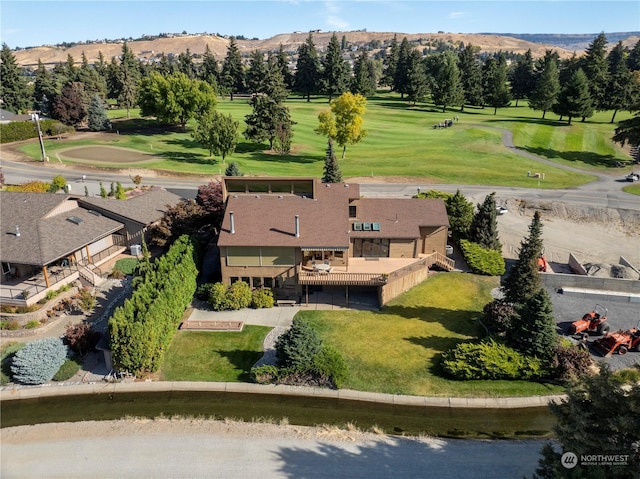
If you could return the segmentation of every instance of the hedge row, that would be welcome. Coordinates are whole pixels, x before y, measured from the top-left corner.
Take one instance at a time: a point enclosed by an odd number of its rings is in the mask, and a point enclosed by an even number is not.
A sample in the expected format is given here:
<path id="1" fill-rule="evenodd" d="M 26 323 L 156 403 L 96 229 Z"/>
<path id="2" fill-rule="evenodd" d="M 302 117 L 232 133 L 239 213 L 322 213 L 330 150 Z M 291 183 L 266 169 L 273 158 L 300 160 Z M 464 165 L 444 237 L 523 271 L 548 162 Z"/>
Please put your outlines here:
<path id="1" fill-rule="evenodd" d="M 478 244 L 465 240 L 461 240 L 460 244 L 462 252 L 467 263 L 472 272 L 483 275 L 500 276 L 504 274 L 505 270 L 505 262 L 500 251 L 484 248 Z"/>
<path id="2" fill-rule="evenodd" d="M 6 143 L 37 138 L 38 134 L 35 122 L 29 121 L 20 121 L 4 124 L 0 124 L 0 143 Z M 43 136 L 54 136 L 75 131 L 73 127 L 67 126 L 56 120 L 41 120 L 40 125 Z"/>
<path id="3" fill-rule="evenodd" d="M 162 361 L 164 353 L 176 331 L 183 314 L 190 303 L 196 290 L 197 264 L 197 254 L 196 247 L 192 239 L 185 235 L 177 240 L 164 255 L 155 262 L 139 269 L 145 273 L 134 281 L 135 287 L 133 294 L 123 305 L 115 310 L 109 321 L 110 344 L 116 369 L 137 375 L 157 371 Z"/>
<path id="4" fill-rule="evenodd" d="M 214 311 L 237 310 L 250 307 L 255 309 L 266 308 L 271 308 L 276 304 L 272 290 L 266 288 L 262 288 L 251 290 L 247 282 L 238 281 L 229 286 L 221 282 L 215 283 L 209 283 L 201 285 L 196 292 L 196 296 L 207 301 Z"/>

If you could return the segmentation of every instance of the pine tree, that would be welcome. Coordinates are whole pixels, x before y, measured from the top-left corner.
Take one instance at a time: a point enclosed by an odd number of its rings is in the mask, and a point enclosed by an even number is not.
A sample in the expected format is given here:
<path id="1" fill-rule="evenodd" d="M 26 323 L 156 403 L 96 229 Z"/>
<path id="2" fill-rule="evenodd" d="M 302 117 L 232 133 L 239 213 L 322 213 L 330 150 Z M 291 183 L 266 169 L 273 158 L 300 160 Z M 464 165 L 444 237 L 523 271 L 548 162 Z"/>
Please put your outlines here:
<path id="1" fill-rule="evenodd" d="M 592 42 L 586 50 L 586 54 L 582 57 L 581 66 L 587 78 L 589 87 L 589 91 L 595 107 L 599 111 L 607 109 L 607 87 L 609 82 L 609 78 L 607 58 L 607 39 L 604 33 L 600 33 Z"/>
<path id="2" fill-rule="evenodd" d="M 322 180 L 323 183 L 338 183 L 342 182 L 342 175 L 338 163 L 334 150 L 333 144 L 333 140 L 329 137 L 326 152 L 324 167 L 324 174 Z"/>
<path id="3" fill-rule="evenodd" d="M 264 83 L 268 68 L 265 62 L 263 53 L 256 50 L 251 54 L 249 67 L 246 73 L 246 83 L 248 91 L 253 94 L 264 92 Z"/>
<path id="4" fill-rule="evenodd" d="M 231 162 L 228 166 L 225 171 L 225 176 L 242 176 L 237 163 L 235 162 Z"/>
<path id="5" fill-rule="evenodd" d="M 207 43 L 203 57 L 202 65 L 201 70 L 201 79 L 209 83 L 214 89 L 214 91 L 217 91 L 218 81 L 219 76 L 218 63 L 215 57 L 212 53 Z"/>
<path id="6" fill-rule="evenodd" d="M 385 55 L 383 63 L 384 69 L 384 73 L 381 82 L 382 84 L 390 87 L 394 91 L 395 78 L 399 56 L 399 45 L 397 41 L 397 36 L 395 33 L 390 45 L 389 50 Z"/>
<path id="7" fill-rule="evenodd" d="M 291 89 L 293 86 L 293 76 L 289 68 L 289 64 L 288 57 L 286 53 L 282 44 L 280 44 L 279 49 L 276 56 L 276 60 L 277 66 L 280 70 L 284 83 L 286 89 Z"/>
<path id="8" fill-rule="evenodd" d="M 626 60 L 626 51 L 621 41 L 609 52 L 607 59 L 609 67 L 609 80 L 605 97 L 607 109 L 613 110 L 612 118 L 610 122 L 614 123 L 616 115 L 619 110 L 629 110 L 633 108 L 633 105 L 638 103 L 638 97 L 640 97 L 640 86 L 634 82 L 633 74 L 629 70 Z"/>
<path id="9" fill-rule="evenodd" d="M 545 289 L 539 288 L 524 304 L 519 313 L 519 318 L 512 321 L 507 337 L 510 345 L 525 354 L 547 361 L 552 357 L 558 338 L 551 300 Z"/>
<path id="10" fill-rule="evenodd" d="M 454 195 L 447 198 L 446 203 L 447 214 L 449 218 L 451 238 L 457 243 L 462 239 L 467 239 L 470 226 L 474 216 L 474 205 L 466 199 L 459 189 L 458 189 Z"/>
<path id="11" fill-rule="evenodd" d="M 121 62 L 116 73 L 116 96 L 119 106 L 126 109 L 127 113 L 127 118 L 130 118 L 130 110 L 135 107 L 137 100 L 137 85 L 140 75 L 138 68 L 138 63 L 133 53 L 125 41 L 122 48 Z"/>
<path id="12" fill-rule="evenodd" d="M 459 54 L 459 67 L 464 95 L 464 102 L 460 110 L 463 111 L 465 105 L 484 105 L 483 97 L 482 74 L 480 63 L 477 57 L 478 47 L 468 44 Z"/>
<path id="13" fill-rule="evenodd" d="M 518 107 L 518 100 L 521 99 L 528 98 L 531 94 L 535 86 L 534 62 L 533 61 L 531 50 L 529 48 L 525 53 L 518 61 L 512 74 L 510 83 L 512 96 L 516 101 L 515 106 Z"/>
<path id="14" fill-rule="evenodd" d="M 342 57 L 341 49 L 335 32 L 331 38 L 328 45 L 325 57 L 321 63 L 322 69 L 322 76 L 323 90 L 328 96 L 330 102 L 334 96 L 338 96 L 347 90 L 349 70 L 348 65 Z"/>
<path id="15" fill-rule="evenodd" d="M 442 106 L 443 114 L 448 106 L 461 106 L 464 101 L 464 94 L 461 82 L 457 56 L 452 51 L 447 51 L 437 55 L 436 69 L 432 86 L 432 98 L 435 105 Z"/>
<path id="16" fill-rule="evenodd" d="M 557 99 L 560 89 L 559 77 L 556 60 L 552 55 L 545 59 L 543 69 L 536 82 L 535 87 L 529 98 L 529 107 L 535 110 L 542 111 L 542 119 L 544 119 L 547 111 L 551 110 Z"/>
<path id="17" fill-rule="evenodd" d="M 365 97 L 375 94 L 376 90 L 376 84 L 375 71 L 373 63 L 370 59 L 366 50 L 362 50 L 354 65 L 353 74 L 350 91 L 355 94 L 360 94 Z"/>
<path id="18" fill-rule="evenodd" d="M 196 71 L 197 69 L 193 61 L 193 56 L 191 53 L 189 48 L 187 48 L 186 51 L 182 52 L 178 55 L 178 71 L 184 73 L 188 78 L 193 79 L 196 77 Z"/>
<path id="19" fill-rule="evenodd" d="M 0 55 L 0 99 L 2 99 L 2 108 L 17 113 L 25 111 L 29 108 L 31 101 L 26 82 L 17 63 L 14 55 L 6 43 L 3 43 Z"/>
<path id="20" fill-rule="evenodd" d="M 103 183 L 101 182 L 99 182 L 99 186 L 100 196 L 103 198 L 107 198 L 108 196 L 107 190 L 104 187 Z"/>
<path id="21" fill-rule="evenodd" d="M 426 97 L 429 91 L 428 79 L 425 70 L 424 63 L 422 62 L 420 53 L 416 50 L 412 50 L 409 55 L 409 57 L 406 65 L 407 69 L 407 77 L 404 92 L 407 96 L 407 100 L 411 102 L 415 105 L 417 101 L 423 101 Z"/>
<path id="22" fill-rule="evenodd" d="M 294 123 L 291 119 L 288 107 L 283 104 L 278 102 L 266 95 L 255 96 L 249 101 L 253 112 L 245 117 L 246 128 L 243 134 L 245 138 L 254 142 L 259 143 L 268 140 L 270 149 L 274 149 L 274 143 L 276 139 L 278 130 L 286 129 L 290 131 Z"/>
<path id="23" fill-rule="evenodd" d="M 627 60 L 628 69 L 633 72 L 634 71 L 640 71 L 640 40 L 638 40 L 630 51 Z"/>
<path id="24" fill-rule="evenodd" d="M 241 55 L 234 37 L 230 37 L 229 44 L 227 50 L 226 56 L 223 63 L 222 68 L 220 81 L 230 95 L 230 99 L 232 102 L 234 93 L 243 93 L 245 90 L 245 75 L 242 63 Z"/>
<path id="25" fill-rule="evenodd" d="M 486 249 L 492 249 L 500 252 L 502 248 L 498 235 L 497 220 L 497 214 L 495 198 L 495 192 L 486 196 L 483 203 L 477 205 L 478 210 L 474 216 L 469 229 L 469 240 L 480 245 Z"/>
<path id="26" fill-rule="evenodd" d="M 306 41 L 298 49 L 298 56 L 294 82 L 295 90 L 304 96 L 309 103 L 311 94 L 317 93 L 318 87 L 321 77 L 321 72 L 320 63 L 318 57 L 318 53 L 313 40 L 311 32 Z"/>
<path id="27" fill-rule="evenodd" d="M 105 110 L 103 101 L 98 94 L 94 94 L 91 100 L 88 111 L 88 126 L 91 131 L 103 131 L 108 129 L 112 126 Z"/>
<path id="28" fill-rule="evenodd" d="M 47 116 L 50 115 L 52 102 L 58 94 L 55 82 L 50 73 L 44 66 L 40 59 L 38 61 L 38 66 L 35 74 L 34 97 L 34 109 L 39 110 L 42 114 Z"/>
<path id="29" fill-rule="evenodd" d="M 542 233 L 542 225 L 540 213 L 536 210 L 529 228 L 529 233 L 528 237 L 522 240 L 517 262 L 510 269 L 505 279 L 503 287 L 506 300 L 512 303 L 523 303 L 529 299 L 541 286 L 540 274 L 538 271 L 538 260 L 542 255 L 543 250 Z"/>
<path id="30" fill-rule="evenodd" d="M 492 57 L 486 60 L 483 70 L 483 93 L 486 104 L 494 108 L 494 115 L 498 113 L 496 109 L 509 106 L 510 102 L 510 97 L 509 88 L 507 82 L 507 71 L 506 60 L 501 53 L 497 59 Z"/>
<path id="31" fill-rule="evenodd" d="M 572 118 L 577 117 L 587 118 L 593 115 L 593 102 L 589 90 L 588 80 L 582 69 L 578 69 L 572 76 L 568 83 L 563 87 L 553 108 L 554 113 L 559 115 L 568 117 L 568 123 L 570 126 Z"/>
<path id="32" fill-rule="evenodd" d="M 400 93 L 402 99 L 407 91 L 407 87 L 409 79 L 409 66 L 411 51 L 412 49 L 406 37 L 404 37 L 400 44 L 397 63 L 393 81 L 393 91 Z"/>

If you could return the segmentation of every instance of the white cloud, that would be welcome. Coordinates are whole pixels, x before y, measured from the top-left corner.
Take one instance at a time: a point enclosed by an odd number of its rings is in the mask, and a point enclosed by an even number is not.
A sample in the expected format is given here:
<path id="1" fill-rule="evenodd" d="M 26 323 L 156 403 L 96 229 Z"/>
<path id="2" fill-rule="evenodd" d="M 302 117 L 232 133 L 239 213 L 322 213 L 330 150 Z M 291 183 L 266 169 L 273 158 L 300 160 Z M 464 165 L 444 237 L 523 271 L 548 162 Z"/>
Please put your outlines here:
<path id="1" fill-rule="evenodd" d="M 325 1 L 324 4 L 325 8 L 329 14 L 338 13 L 341 11 L 340 7 L 336 2 L 332 1 Z"/>
<path id="2" fill-rule="evenodd" d="M 448 16 L 448 18 L 452 19 L 456 19 L 464 16 L 467 14 L 464 12 L 451 12 Z"/>
<path id="3" fill-rule="evenodd" d="M 346 21 L 336 16 L 330 15 L 327 18 L 327 24 L 331 27 L 335 28 L 337 30 L 343 30 L 348 28 L 350 24 Z"/>

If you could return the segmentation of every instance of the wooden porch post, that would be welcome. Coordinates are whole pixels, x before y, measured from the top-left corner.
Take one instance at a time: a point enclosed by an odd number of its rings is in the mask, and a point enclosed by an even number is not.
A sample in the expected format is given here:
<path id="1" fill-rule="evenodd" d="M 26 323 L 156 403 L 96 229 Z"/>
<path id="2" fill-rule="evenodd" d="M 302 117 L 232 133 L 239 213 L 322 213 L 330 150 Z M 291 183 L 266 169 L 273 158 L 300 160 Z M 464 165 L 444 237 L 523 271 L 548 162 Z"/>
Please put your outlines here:
<path id="1" fill-rule="evenodd" d="M 91 257 L 90 252 L 88 246 L 88 245 L 85 246 L 87 256 L 86 256 L 88 264 L 89 263 L 91 263 Z"/>
<path id="2" fill-rule="evenodd" d="M 46 286 L 48 289 L 50 286 L 49 278 L 48 274 L 48 271 L 46 266 L 43 266 L 42 269 Z"/>

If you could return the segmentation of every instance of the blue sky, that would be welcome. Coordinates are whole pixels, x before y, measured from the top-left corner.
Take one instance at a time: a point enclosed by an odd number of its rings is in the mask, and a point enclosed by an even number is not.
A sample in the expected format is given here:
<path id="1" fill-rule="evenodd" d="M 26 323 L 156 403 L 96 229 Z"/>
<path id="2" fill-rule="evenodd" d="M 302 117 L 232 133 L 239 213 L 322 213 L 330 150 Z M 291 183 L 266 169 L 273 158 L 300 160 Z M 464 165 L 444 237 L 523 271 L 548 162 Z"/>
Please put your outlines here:
<path id="1" fill-rule="evenodd" d="M 163 32 L 203 32 L 266 38 L 276 34 L 319 29 L 326 31 L 344 31 L 364 29 L 371 31 L 390 31 L 402 33 L 428 33 L 442 31 L 454 33 L 587 33 L 640 31 L 640 2 L 636 0 L 605 0 L 601 1 L 567 0 L 539 0 L 535 1 L 503 0 L 488 1 L 362 0 L 322 1 L 318 0 L 198 1 L 147 0 L 143 1 L 109 0 L 44 1 L 0 0 L 0 40 L 13 48 L 108 38 L 137 38 L 144 34 L 155 34 Z"/>

